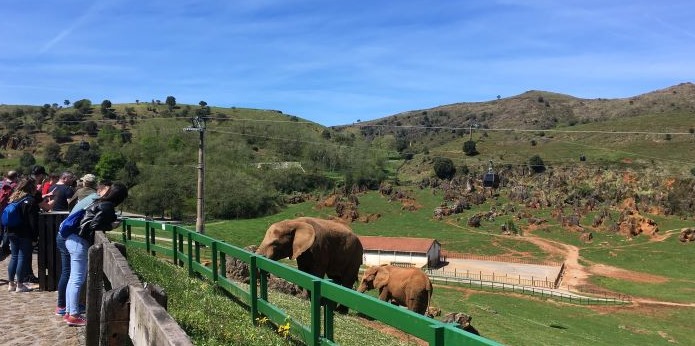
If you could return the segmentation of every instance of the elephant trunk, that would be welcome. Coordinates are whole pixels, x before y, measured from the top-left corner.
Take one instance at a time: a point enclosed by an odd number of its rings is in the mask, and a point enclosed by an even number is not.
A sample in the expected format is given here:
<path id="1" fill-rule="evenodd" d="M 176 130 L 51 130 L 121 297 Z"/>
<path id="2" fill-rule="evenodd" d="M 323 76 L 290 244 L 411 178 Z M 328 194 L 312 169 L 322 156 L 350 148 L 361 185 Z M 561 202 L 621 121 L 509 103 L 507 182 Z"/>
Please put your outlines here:
<path id="1" fill-rule="evenodd" d="M 269 253 L 269 247 L 263 244 L 261 244 L 255 252 L 255 254 L 256 254 L 269 258 L 271 257 L 272 253 Z"/>
<path id="2" fill-rule="evenodd" d="M 366 284 L 362 283 L 358 286 L 357 290 L 358 292 L 363 293 L 368 290 L 368 288 Z"/>

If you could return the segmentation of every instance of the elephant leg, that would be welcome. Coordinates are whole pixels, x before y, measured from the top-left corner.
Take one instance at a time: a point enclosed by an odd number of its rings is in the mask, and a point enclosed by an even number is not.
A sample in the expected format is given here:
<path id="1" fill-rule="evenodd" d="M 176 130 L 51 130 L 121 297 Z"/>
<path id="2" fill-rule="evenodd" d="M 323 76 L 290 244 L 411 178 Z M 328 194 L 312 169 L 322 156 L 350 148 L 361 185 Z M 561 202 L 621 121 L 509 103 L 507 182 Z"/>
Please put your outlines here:
<path id="1" fill-rule="evenodd" d="M 392 298 L 389 290 L 385 288 L 384 287 L 381 291 L 380 289 L 379 299 L 386 302 L 390 302 Z"/>

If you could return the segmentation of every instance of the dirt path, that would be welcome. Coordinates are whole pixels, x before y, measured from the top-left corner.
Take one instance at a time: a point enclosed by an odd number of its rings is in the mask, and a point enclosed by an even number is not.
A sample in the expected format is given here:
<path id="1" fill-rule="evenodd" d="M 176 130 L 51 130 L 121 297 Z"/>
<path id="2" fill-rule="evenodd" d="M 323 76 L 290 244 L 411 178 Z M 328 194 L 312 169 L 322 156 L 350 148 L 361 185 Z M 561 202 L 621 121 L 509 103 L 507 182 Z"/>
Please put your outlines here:
<path id="1" fill-rule="evenodd" d="M 559 255 L 565 258 L 565 274 L 562 281 L 563 286 L 574 287 L 581 287 L 594 288 L 588 279 L 593 275 L 597 275 L 616 278 L 623 280 L 641 283 L 663 283 L 669 280 L 667 277 L 624 269 L 603 264 L 593 263 L 588 267 L 584 266 L 579 263 L 579 248 L 575 246 L 541 238 L 534 235 L 532 229 L 524 231 L 524 239 L 538 246 L 543 250 L 554 255 Z M 653 305 L 668 306 L 695 307 L 695 303 L 679 303 L 654 300 L 645 298 L 633 297 L 632 302 L 637 305 Z M 662 235 L 651 239 L 653 241 L 664 241 L 674 234 L 671 230 Z M 628 247 L 640 244 L 628 244 L 620 247 Z"/>

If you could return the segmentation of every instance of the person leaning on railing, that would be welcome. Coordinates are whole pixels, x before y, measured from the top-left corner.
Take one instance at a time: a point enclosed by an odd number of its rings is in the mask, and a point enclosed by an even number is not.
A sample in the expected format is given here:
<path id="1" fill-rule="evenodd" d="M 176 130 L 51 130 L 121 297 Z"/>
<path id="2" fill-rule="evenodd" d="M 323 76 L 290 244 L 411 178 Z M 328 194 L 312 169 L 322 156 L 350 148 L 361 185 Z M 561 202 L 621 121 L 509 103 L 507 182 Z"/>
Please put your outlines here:
<path id="1" fill-rule="evenodd" d="M 77 233 L 70 234 L 65 240 L 65 244 L 70 256 L 70 274 L 66 289 L 66 313 L 63 319 L 71 326 L 86 326 L 86 320 L 81 311 L 79 305 L 80 292 L 84 285 L 87 272 L 87 257 L 88 249 L 94 242 L 94 232 L 111 230 L 119 225 L 116 212 L 116 207 L 125 200 L 128 194 L 127 186 L 115 181 L 108 190 L 90 206 L 86 210 Z"/>
<path id="2" fill-rule="evenodd" d="M 61 257 L 61 271 L 57 288 L 57 303 L 55 311 L 55 314 L 59 316 L 64 316 L 66 313 L 66 290 L 71 271 L 70 266 L 71 259 L 70 254 L 65 245 L 65 239 L 60 232 L 56 232 L 56 247 Z M 106 194 L 112 184 L 110 180 L 101 180 L 97 186 L 95 192 L 79 200 L 74 206 L 70 214 L 78 212 L 79 210 L 86 209 L 90 206 L 97 200 Z M 80 304 L 79 312 L 83 312 L 84 310 L 82 305 Z"/>

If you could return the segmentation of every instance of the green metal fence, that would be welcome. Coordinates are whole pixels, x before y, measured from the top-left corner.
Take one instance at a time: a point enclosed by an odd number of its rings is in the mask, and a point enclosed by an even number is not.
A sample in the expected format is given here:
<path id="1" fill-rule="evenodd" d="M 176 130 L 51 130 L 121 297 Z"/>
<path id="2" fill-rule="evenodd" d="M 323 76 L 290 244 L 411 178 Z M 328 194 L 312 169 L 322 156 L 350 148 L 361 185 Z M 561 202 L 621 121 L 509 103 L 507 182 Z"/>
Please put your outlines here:
<path id="1" fill-rule="evenodd" d="M 334 338 L 334 307 L 340 304 L 425 341 L 434 346 L 455 345 L 499 345 L 497 342 L 462 331 L 453 324 L 445 323 L 429 318 L 333 283 L 329 280 L 320 279 L 283 264 L 249 252 L 245 250 L 177 225 L 132 219 L 126 219 L 123 223 L 123 241 L 126 245 L 142 248 L 151 254 L 169 257 L 178 265 L 187 267 L 190 276 L 201 275 L 250 306 L 252 321 L 258 321 L 259 316 L 265 316 L 275 324 L 290 323 L 290 330 L 294 336 L 302 340 L 308 345 L 336 345 Z M 305 325 L 294 319 L 268 300 L 268 274 L 272 274 L 310 291 L 310 325 Z M 226 261 L 232 257 L 249 265 L 250 279 L 248 288 L 226 277 Z M 144 239 L 132 236 L 133 228 L 144 228 Z M 205 257 L 210 259 L 209 267 L 201 263 L 201 251 L 205 251 Z"/>

